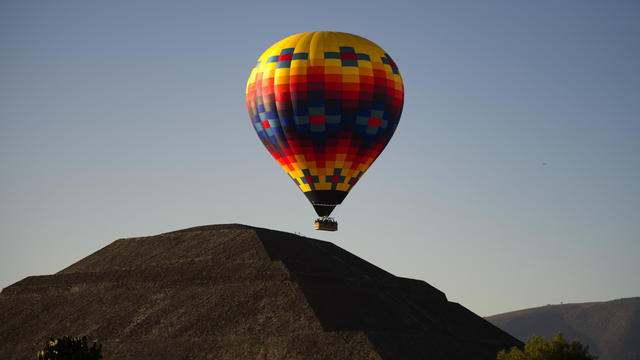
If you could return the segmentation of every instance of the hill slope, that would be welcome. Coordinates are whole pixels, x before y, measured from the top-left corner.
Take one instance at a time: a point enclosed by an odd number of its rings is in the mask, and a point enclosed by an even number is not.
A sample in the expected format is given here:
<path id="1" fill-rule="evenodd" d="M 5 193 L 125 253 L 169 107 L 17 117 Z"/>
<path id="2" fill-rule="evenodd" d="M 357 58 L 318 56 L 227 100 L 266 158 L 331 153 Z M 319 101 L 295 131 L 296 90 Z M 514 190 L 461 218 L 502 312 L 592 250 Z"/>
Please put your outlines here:
<path id="1" fill-rule="evenodd" d="M 568 340 L 578 339 L 584 344 L 588 344 L 591 353 L 599 356 L 600 360 L 640 360 L 640 297 L 634 297 L 604 302 L 552 305 L 518 311 L 487 317 L 490 322 L 524 341 L 534 333 L 549 338 L 558 331 L 562 331 Z"/>
<path id="2" fill-rule="evenodd" d="M 287 233 L 240 225 L 212 225 L 141 238 L 120 239 L 54 275 L 29 277 L 4 289 L 0 295 L 0 359 L 31 359 L 48 335 L 86 335 L 103 343 L 105 358 L 132 359 L 183 358 L 196 359 L 438 359 L 495 359 L 496 351 L 520 342 L 458 304 L 447 301 L 445 295 L 425 282 L 397 277 L 332 244 Z"/>

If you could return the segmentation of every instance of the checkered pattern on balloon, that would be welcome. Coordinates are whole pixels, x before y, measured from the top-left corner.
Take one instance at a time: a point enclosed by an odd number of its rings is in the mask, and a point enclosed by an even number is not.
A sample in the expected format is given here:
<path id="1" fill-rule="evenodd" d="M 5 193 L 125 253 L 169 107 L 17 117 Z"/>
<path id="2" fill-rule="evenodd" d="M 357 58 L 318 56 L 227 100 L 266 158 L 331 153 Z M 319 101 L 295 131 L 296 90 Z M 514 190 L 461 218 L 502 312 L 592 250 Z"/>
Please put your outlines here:
<path id="1" fill-rule="evenodd" d="M 312 203 L 320 216 L 328 216 L 336 205 L 340 203 L 384 149 L 397 127 L 402 111 L 404 96 L 402 79 L 395 63 L 387 53 L 374 43 L 356 35 L 334 32 L 313 32 L 294 35 L 278 42 L 264 52 L 253 68 L 246 87 L 246 102 L 253 127 L 267 149 Z"/>

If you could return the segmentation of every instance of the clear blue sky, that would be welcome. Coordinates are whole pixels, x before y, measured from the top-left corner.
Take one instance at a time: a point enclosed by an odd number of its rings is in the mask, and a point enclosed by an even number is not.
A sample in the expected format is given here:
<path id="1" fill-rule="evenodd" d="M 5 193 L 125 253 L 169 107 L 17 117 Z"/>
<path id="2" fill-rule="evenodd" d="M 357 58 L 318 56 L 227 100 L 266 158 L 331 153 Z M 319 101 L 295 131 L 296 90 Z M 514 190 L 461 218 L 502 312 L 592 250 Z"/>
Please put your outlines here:
<path id="1" fill-rule="evenodd" d="M 551 303 L 593 301 L 640 295 L 640 3 L 636 1 L 445 1 L 439 2 L 303 1 L 202 1 L 15 1 L 0 2 L 0 288 L 32 275 L 54 273 L 121 237 L 151 235 L 202 224 L 235 222 L 293 232 L 330 241 L 397 275 L 425 280 L 476 313 L 486 315 Z M 314 213 L 306 199 L 266 151 L 251 127 L 243 95 L 251 66 L 269 45 L 291 34 L 316 30 L 334 30 L 359 34 L 381 45 L 396 60 L 405 82 L 405 105 L 400 125 L 386 150 L 335 212 L 342 228 L 336 234 L 313 232 Z"/>

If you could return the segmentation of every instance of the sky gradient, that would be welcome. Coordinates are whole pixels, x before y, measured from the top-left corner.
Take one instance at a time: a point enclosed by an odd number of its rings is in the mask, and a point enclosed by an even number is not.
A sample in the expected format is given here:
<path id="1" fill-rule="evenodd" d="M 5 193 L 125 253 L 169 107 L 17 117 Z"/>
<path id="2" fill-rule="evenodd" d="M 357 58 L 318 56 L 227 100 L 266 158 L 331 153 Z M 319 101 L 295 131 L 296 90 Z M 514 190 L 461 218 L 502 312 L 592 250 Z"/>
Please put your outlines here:
<path id="1" fill-rule="evenodd" d="M 379 6 L 369 1 L 172 2 L 156 1 L 2 1 L 0 11 L 0 289 L 28 276 L 54 273 L 121 237 L 152 235 L 198 225 L 235 222 L 297 233 L 330 241 L 396 275 L 425 280 L 477 314 L 488 315 L 551 303 L 595 301 L 640 295 L 640 21 L 640 3 L 633 1 L 490 1 L 448 2 L 396 1 Z M 345 31 L 368 38 L 384 48 L 397 63 L 405 85 L 404 112 L 394 136 L 385 150 L 334 214 L 341 226 L 337 233 L 313 232 L 315 214 L 310 204 L 261 144 L 250 123 L 245 102 L 245 86 L 252 66 L 266 48 L 288 35 L 315 30 Z"/>

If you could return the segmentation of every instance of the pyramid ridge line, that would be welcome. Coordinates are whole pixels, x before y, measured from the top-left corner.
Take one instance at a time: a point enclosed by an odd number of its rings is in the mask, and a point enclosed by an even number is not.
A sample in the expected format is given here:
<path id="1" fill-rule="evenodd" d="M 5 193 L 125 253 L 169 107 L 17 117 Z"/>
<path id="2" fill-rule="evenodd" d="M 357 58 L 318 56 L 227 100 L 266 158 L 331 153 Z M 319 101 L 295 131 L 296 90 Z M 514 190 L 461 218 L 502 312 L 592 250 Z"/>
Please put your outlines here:
<path id="1" fill-rule="evenodd" d="M 187 228 L 160 233 L 152 235 L 138 236 L 124 237 L 116 239 L 114 242 L 122 240 L 127 240 L 146 239 L 160 236 L 180 234 L 195 232 L 205 232 L 221 230 L 252 230 L 259 234 L 262 232 L 273 232 L 285 234 L 299 238 L 330 244 L 339 248 L 337 245 L 329 241 L 318 239 L 287 231 L 267 228 L 244 224 L 238 223 L 224 223 L 222 224 L 211 224 L 191 226 Z"/>

